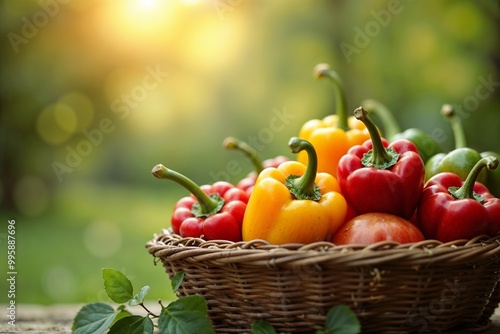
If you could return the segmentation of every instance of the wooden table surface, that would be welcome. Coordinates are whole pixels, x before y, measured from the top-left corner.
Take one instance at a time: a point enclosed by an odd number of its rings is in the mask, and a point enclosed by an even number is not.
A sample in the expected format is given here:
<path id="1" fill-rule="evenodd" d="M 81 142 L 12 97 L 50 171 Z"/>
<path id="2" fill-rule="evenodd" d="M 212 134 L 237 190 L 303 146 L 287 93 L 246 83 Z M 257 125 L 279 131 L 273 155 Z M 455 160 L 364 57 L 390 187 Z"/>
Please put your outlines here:
<path id="1" fill-rule="evenodd" d="M 0 327 L 0 333 L 17 333 L 46 334 L 50 333 L 59 334 L 70 334 L 73 319 L 82 305 L 55 305 L 51 306 L 29 305 L 18 305 L 16 309 L 16 326 L 14 327 L 7 324 L 8 319 L 4 316 L 7 305 L 0 305 L 2 312 Z M 497 308 L 495 313 L 492 317 L 492 325 L 488 330 L 482 333 L 492 334 L 496 334 L 500 333 L 500 308 Z M 134 311 L 137 311 L 134 307 Z"/>

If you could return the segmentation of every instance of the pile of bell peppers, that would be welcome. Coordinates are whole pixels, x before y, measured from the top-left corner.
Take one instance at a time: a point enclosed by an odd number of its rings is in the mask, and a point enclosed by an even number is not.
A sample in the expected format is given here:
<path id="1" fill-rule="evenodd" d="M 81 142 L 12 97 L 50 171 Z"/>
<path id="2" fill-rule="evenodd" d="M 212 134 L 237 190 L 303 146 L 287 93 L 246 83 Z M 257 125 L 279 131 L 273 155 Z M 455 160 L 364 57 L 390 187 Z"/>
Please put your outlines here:
<path id="1" fill-rule="evenodd" d="M 233 137 L 224 139 L 224 148 L 242 151 L 253 164 L 254 170 L 243 178 L 232 183 L 220 180 L 208 185 L 199 186 L 187 177 L 160 164 L 153 168 L 152 173 L 156 178 L 172 180 L 185 188 L 190 194 L 177 200 L 170 217 L 171 232 L 186 238 L 202 238 L 206 240 L 248 241 L 265 240 L 271 244 L 308 243 L 329 241 L 335 244 L 369 244 L 381 241 L 392 241 L 398 243 L 411 243 L 429 239 L 445 242 L 485 235 L 491 237 L 500 236 L 500 181 L 499 154 L 492 150 L 481 152 L 467 146 L 461 122 L 451 105 L 444 104 L 441 112 L 452 126 L 456 149 L 447 153 L 443 152 L 440 139 L 432 137 L 420 129 L 412 128 L 401 131 L 396 119 L 382 103 L 367 99 L 349 115 L 343 83 L 338 74 L 324 63 L 315 67 L 314 74 L 316 78 L 328 78 L 334 85 L 335 113 L 305 122 L 288 142 L 290 157 L 285 154 L 262 161 L 251 146 Z M 376 120 L 382 121 L 382 128 L 376 124 Z"/>

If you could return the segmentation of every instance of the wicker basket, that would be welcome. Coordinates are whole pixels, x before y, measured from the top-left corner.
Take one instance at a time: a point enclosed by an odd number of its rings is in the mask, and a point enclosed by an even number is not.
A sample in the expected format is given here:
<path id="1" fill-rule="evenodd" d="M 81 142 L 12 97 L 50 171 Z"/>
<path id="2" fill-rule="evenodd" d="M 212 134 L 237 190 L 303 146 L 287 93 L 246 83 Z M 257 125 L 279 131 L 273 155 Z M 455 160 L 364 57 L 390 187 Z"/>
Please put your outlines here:
<path id="1" fill-rule="evenodd" d="M 209 315 L 218 333 L 249 333 L 252 322 L 258 319 L 266 319 L 281 333 L 313 332 L 323 326 L 326 314 L 331 307 L 338 304 L 348 305 L 358 315 L 364 332 L 434 332 L 466 328 L 478 332 L 487 329 L 490 317 L 499 303 L 500 293 L 496 286 L 500 278 L 500 236 L 489 238 L 482 236 L 469 240 L 460 240 L 444 244 L 436 241 L 427 241 L 404 245 L 388 242 L 366 245 L 336 246 L 326 241 L 307 245 L 291 244 L 279 246 L 269 244 L 261 240 L 249 242 L 206 241 L 195 238 L 183 238 L 168 231 L 164 231 L 146 245 L 151 254 L 162 262 L 170 278 L 179 271 L 185 272 L 184 282 L 178 292 L 179 296 L 197 294 L 206 298 L 209 308 Z"/>

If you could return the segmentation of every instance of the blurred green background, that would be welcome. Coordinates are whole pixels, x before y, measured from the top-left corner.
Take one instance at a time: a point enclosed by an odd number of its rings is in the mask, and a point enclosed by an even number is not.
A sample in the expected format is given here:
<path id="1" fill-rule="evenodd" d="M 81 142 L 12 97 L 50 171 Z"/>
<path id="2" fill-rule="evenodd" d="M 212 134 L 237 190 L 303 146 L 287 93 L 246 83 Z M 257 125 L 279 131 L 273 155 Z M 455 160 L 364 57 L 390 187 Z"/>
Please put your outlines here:
<path id="1" fill-rule="evenodd" d="M 335 111 L 332 86 L 314 79 L 311 71 L 317 63 L 329 63 L 345 81 L 350 110 L 356 108 L 364 98 L 377 99 L 393 110 L 402 128 L 419 127 L 431 134 L 445 132 L 439 139 L 446 150 L 454 148 L 450 125 L 438 114 L 442 104 L 450 103 L 461 109 L 469 146 L 482 150 L 500 151 L 499 34 L 500 7 L 498 1 L 369 1 L 133 0 L 56 0 L 34 1 L 3 0 L 0 7 L 1 43 L 0 109 L 1 121 L 1 201 L 0 260 L 2 271 L 7 259 L 7 219 L 16 220 L 17 302 L 46 304 L 106 300 L 102 286 L 101 267 L 120 269 L 128 275 L 137 289 L 146 284 L 151 285 L 150 298 L 172 299 L 168 278 L 160 265 L 156 266 L 143 245 L 162 229 L 168 227 L 173 204 L 186 193 L 179 185 L 154 179 L 149 172 L 157 162 L 185 174 L 201 185 L 225 178 L 234 183 L 251 171 L 251 163 L 238 153 L 224 150 L 222 140 L 229 135 L 253 142 L 262 159 L 282 154 L 292 157 L 286 145 L 307 119 L 323 117 Z M 5 278 L 0 281 L 0 304 L 8 296 Z"/>

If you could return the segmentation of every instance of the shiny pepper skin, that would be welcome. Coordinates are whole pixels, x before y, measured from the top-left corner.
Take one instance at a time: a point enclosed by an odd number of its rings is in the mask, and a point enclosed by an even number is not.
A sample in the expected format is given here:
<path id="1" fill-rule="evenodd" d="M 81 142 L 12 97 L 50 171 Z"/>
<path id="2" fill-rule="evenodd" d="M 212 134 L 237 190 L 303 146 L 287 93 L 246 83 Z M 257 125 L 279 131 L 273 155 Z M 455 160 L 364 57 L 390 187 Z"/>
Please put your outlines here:
<path id="1" fill-rule="evenodd" d="M 352 147 L 347 154 L 342 157 L 338 166 L 337 175 L 341 190 L 348 204 L 358 215 L 373 212 L 379 212 L 392 214 L 410 220 L 414 213 L 420 198 L 424 183 L 425 170 L 423 162 L 415 145 L 410 141 L 401 139 L 389 144 L 385 139 L 381 138 L 373 122 L 369 119 L 367 111 L 362 108 L 356 108 L 355 113 L 356 117 L 364 122 L 369 130 L 372 138 L 363 144 Z"/>
<path id="2" fill-rule="evenodd" d="M 212 185 L 206 185 L 199 187 L 192 181 L 186 177 L 161 165 L 156 165 L 152 172 L 155 177 L 162 179 L 170 179 L 182 185 L 191 192 L 190 196 L 184 197 L 179 200 L 174 207 L 174 211 L 171 218 L 171 227 L 174 233 L 180 234 L 183 237 L 190 237 L 203 238 L 206 240 L 226 240 L 236 242 L 241 240 L 241 228 L 247 204 L 249 198 L 246 192 L 225 181 L 220 181 L 216 182 Z"/>
<path id="3" fill-rule="evenodd" d="M 446 172 L 440 173 L 432 177 L 425 185 L 420 203 L 417 210 L 417 219 L 418 225 L 426 238 L 447 242 L 460 239 L 470 239 L 483 234 L 493 236 L 500 232 L 500 199 L 493 196 L 484 185 L 476 181 L 478 176 L 483 168 L 498 169 L 498 159 L 492 155 L 479 160 L 463 182 L 456 173 Z"/>
<path id="4" fill-rule="evenodd" d="M 289 145 L 294 153 L 307 149 L 311 163 L 307 167 L 298 161 L 286 161 L 276 168 L 271 167 L 265 169 L 260 173 L 249 201 L 243 224 L 243 240 L 263 239 L 272 244 L 299 243 L 305 244 L 314 242 L 327 240 L 340 226 L 344 222 L 347 208 L 345 200 L 340 193 L 337 180 L 331 175 L 327 173 L 316 173 L 317 167 L 314 149 L 310 143 L 302 139 L 294 137 L 290 141 Z"/>
<path id="5" fill-rule="evenodd" d="M 239 181 L 236 185 L 238 188 L 246 192 L 250 196 L 254 188 L 258 175 L 257 171 L 252 171 L 244 178 Z M 262 162 L 262 169 L 272 167 L 276 168 L 281 164 L 285 162 L 291 160 L 287 157 L 281 155 L 271 159 L 267 159 Z"/>

